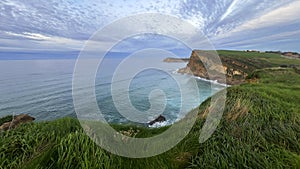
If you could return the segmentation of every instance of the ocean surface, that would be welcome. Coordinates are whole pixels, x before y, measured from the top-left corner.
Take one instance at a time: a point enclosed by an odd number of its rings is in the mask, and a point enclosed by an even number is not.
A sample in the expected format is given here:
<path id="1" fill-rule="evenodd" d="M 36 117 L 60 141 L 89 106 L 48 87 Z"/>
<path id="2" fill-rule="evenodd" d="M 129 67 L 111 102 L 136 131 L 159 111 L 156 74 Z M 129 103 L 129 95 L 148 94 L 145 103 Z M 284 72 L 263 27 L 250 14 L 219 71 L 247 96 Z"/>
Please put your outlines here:
<path id="1" fill-rule="evenodd" d="M 8 115 L 14 115 L 23 113 L 28 114 L 36 118 L 36 121 L 46 121 L 68 116 L 77 117 L 74 109 L 72 93 L 72 81 L 74 68 L 76 61 L 72 59 L 66 60 L 61 60 L 0 60 L 0 117 Z M 126 73 L 124 73 L 124 78 L 113 83 L 118 83 L 116 91 L 118 96 L 130 99 L 131 105 L 126 105 L 128 102 L 120 102 L 115 104 L 126 104 L 124 106 L 132 106 L 142 112 L 148 110 L 151 105 L 149 99 L 149 95 L 153 90 L 158 89 L 162 90 L 165 94 L 166 102 L 165 108 L 162 113 L 166 117 L 168 125 L 181 118 L 178 114 L 181 107 L 186 112 L 196 107 L 203 101 L 218 91 L 224 88 L 224 86 L 206 81 L 187 75 L 177 74 L 176 69 L 185 67 L 186 63 L 165 63 L 161 62 L 162 65 L 167 64 L 169 68 L 163 71 L 155 69 L 148 69 L 137 73 L 135 77 L 126 77 Z M 112 86 L 111 82 L 114 71 L 116 67 L 120 62 L 120 58 L 111 58 L 104 61 L 100 66 L 95 81 L 95 90 L 98 106 L 108 122 L 115 123 L 126 123 L 130 121 L 122 116 L 117 109 L 113 100 L 111 92 Z M 180 88 L 187 88 L 188 96 L 185 106 L 180 105 L 182 97 Z M 196 80 L 199 94 L 195 93 L 194 90 L 190 90 L 193 86 L 191 81 Z M 181 81 L 182 87 L 178 85 L 172 76 Z M 87 112 L 87 116 L 94 113 L 93 108 Z M 129 87 L 124 84 L 129 81 L 131 82 Z"/>

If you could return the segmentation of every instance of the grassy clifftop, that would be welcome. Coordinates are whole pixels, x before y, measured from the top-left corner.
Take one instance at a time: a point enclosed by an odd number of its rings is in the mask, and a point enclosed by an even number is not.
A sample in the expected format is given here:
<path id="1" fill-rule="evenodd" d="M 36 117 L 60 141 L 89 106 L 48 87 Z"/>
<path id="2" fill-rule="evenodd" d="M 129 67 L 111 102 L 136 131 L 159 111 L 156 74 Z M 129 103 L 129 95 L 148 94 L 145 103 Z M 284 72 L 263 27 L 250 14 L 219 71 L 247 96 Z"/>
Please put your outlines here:
<path id="1" fill-rule="evenodd" d="M 146 169 L 161 168 L 296 168 L 300 168 L 300 74 L 293 68 L 266 68 L 255 70 L 250 73 L 245 84 L 228 88 L 225 110 L 221 122 L 211 138 L 202 144 L 198 143 L 199 134 L 206 117 L 205 113 L 209 106 L 210 98 L 200 105 L 198 109 L 198 117 L 194 126 L 186 138 L 172 149 L 158 156 L 140 159 L 132 159 L 116 156 L 100 148 L 88 137 L 84 133 L 76 119 L 66 118 L 48 122 L 33 123 L 23 124 L 17 129 L 1 133 L 0 142 L 0 168 L 119 168 L 142 168 Z M 154 129 L 132 126 L 113 125 L 115 129 L 123 133 L 134 132 L 134 137 L 149 137 L 165 131 L 168 127 Z"/>
<path id="2" fill-rule="evenodd" d="M 219 82 L 228 84 L 233 85 L 240 84 L 245 82 L 246 77 L 251 74 L 254 70 L 259 69 L 274 67 L 281 67 L 300 68 L 300 60 L 292 59 L 287 59 L 279 54 L 273 53 L 248 52 L 244 51 L 231 51 L 221 50 L 217 51 L 218 54 L 222 63 L 223 68 L 221 69 L 225 70 L 226 82 L 221 79 L 219 79 L 218 74 L 219 74 L 218 69 L 213 66 L 209 68 L 204 66 L 210 65 L 209 61 L 210 55 L 214 55 L 214 52 L 212 51 L 194 50 L 192 53 L 186 68 L 180 69 L 179 72 L 182 73 L 187 73 L 204 78 L 214 80 L 220 80 Z M 208 76 L 207 69 L 214 70 L 216 74 Z"/>

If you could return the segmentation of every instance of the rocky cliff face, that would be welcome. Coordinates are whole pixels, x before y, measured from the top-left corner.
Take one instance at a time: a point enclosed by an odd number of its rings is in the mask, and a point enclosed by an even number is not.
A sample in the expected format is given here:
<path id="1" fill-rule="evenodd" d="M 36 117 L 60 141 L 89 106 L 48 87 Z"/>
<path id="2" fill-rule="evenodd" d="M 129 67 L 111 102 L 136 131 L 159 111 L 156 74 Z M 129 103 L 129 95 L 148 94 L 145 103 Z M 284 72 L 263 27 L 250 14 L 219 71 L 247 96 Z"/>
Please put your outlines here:
<path id="1" fill-rule="evenodd" d="M 211 52 L 206 51 L 194 50 L 191 55 L 190 59 L 186 67 L 178 70 L 179 73 L 183 73 L 192 74 L 192 75 L 211 80 L 216 80 L 220 83 L 225 83 L 231 85 L 240 84 L 244 82 L 248 74 L 248 70 L 253 68 L 249 68 L 249 66 L 243 62 L 240 61 L 229 57 L 225 57 L 221 56 L 220 57 L 222 64 L 223 65 L 220 65 L 216 64 L 212 58 L 213 53 Z M 222 78 L 225 74 L 226 79 Z"/>

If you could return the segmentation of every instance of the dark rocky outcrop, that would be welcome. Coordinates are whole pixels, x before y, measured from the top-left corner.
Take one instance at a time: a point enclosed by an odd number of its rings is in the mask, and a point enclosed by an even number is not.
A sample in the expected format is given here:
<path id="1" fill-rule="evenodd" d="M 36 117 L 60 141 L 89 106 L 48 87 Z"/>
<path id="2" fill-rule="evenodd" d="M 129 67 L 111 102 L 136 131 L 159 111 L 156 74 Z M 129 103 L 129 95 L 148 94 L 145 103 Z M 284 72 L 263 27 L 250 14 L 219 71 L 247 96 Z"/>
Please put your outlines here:
<path id="1" fill-rule="evenodd" d="M 161 115 L 154 120 L 149 122 L 148 125 L 152 125 L 158 122 L 162 122 L 166 121 L 166 118 L 163 116 Z"/>
<path id="2" fill-rule="evenodd" d="M 21 124 L 34 121 L 35 119 L 35 118 L 30 116 L 26 114 L 19 114 L 21 115 L 14 116 L 14 119 L 13 117 L 12 121 L 4 123 L 0 126 L 0 131 L 4 131 L 16 128 L 17 127 Z"/>

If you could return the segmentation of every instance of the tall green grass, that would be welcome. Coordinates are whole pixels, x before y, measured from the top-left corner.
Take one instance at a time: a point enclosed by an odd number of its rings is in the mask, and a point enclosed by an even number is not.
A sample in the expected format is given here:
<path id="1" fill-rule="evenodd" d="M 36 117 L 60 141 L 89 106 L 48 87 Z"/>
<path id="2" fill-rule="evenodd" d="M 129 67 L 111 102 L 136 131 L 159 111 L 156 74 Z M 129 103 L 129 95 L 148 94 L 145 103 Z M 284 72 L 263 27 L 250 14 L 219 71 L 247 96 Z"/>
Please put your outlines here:
<path id="1" fill-rule="evenodd" d="M 300 142 L 300 75 L 296 73 L 291 69 L 287 69 L 271 70 L 265 69 L 254 72 L 252 76 L 260 79 L 256 84 L 246 84 L 229 88 L 223 120 L 214 134 L 208 141 L 200 145 L 198 154 L 192 158 L 190 168 L 299 168 Z M 241 115 L 233 119 L 237 114 Z M 243 112 L 239 107 L 243 107 Z"/>

